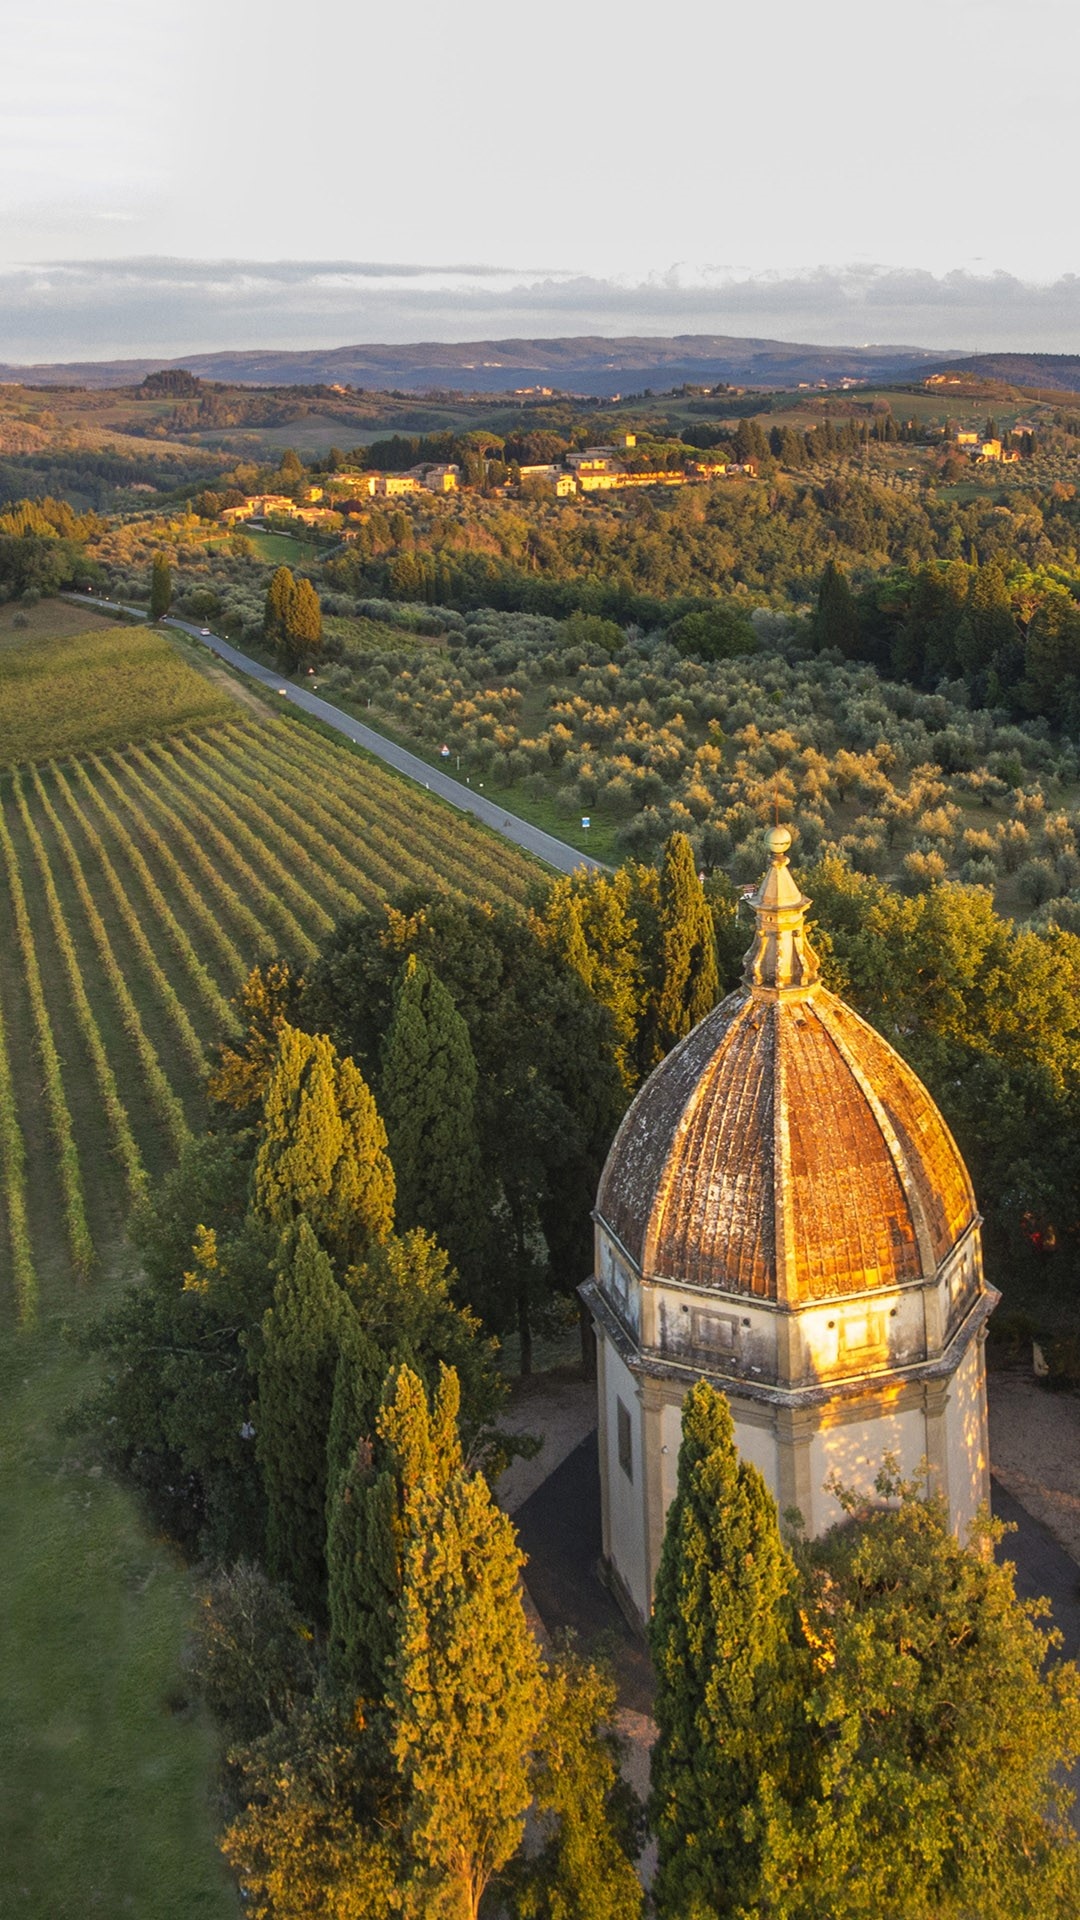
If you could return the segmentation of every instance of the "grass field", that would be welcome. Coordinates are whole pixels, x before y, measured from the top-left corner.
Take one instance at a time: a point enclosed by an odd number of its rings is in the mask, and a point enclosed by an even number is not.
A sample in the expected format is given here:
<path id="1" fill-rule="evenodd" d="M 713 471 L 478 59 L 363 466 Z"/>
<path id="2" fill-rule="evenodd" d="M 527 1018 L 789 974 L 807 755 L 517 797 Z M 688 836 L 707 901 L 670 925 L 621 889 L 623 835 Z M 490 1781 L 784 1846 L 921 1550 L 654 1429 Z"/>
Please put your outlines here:
<path id="1" fill-rule="evenodd" d="M 187 1133 L 201 1122 L 206 1051 L 235 1024 L 230 998 L 254 961 L 280 953 L 304 963 L 338 918 L 414 880 L 500 901 L 524 900 L 537 871 L 523 856 L 360 755 L 289 718 L 252 716 L 226 685 L 187 666 L 169 641 L 55 604 L 34 609 L 25 628 L 0 608 L 0 705 L 11 764 L 0 770 L 0 1571 L 0 1911 L 45 1920 L 237 1916 L 240 1904 L 216 1853 L 212 1737 L 186 1699 L 181 1652 L 192 1603 L 190 1577 L 142 1529 L 136 1507 L 63 1437 L 62 1416 L 93 1378 L 65 1331 L 117 1296 L 130 1258 L 122 1236 L 132 1200 L 173 1163 Z M 117 658 L 131 668 L 122 738 L 107 729 Z"/>
<path id="2" fill-rule="evenodd" d="M 241 528 L 242 533 L 251 543 L 259 560 L 290 566 L 306 566 L 319 557 L 320 549 L 316 544 L 303 536 L 280 532 L 271 532 Z"/>
<path id="3" fill-rule="evenodd" d="M 4 1701 L 0 1768 L 0 1912 L 24 1920 L 179 1920 L 235 1920 L 241 1907 L 217 1851 L 212 1800 L 213 1735 L 190 1703 L 181 1657 L 192 1604 L 190 1580 L 162 1545 L 146 1535 L 133 1502 L 60 1436 L 64 1410 L 88 1386 L 88 1370 L 55 1325 L 0 1349 L 0 1694 Z"/>
<path id="4" fill-rule="evenodd" d="M 30 612 L 0 610 L 0 764 L 8 765 L 86 747 L 102 747 L 144 735 L 147 731 L 164 732 L 225 717 L 233 709 L 229 696 L 185 664 L 162 636 L 149 628 L 118 625 L 66 606 L 58 617 L 54 602 Z"/>

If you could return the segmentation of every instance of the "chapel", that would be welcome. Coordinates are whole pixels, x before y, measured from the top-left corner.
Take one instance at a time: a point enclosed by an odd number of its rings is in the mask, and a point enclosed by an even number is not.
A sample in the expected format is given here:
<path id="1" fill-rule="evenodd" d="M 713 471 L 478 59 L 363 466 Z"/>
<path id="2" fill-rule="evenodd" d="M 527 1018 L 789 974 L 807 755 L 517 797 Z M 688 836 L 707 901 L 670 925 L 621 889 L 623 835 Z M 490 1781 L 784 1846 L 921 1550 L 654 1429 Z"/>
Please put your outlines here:
<path id="1" fill-rule="evenodd" d="M 583 1289 L 597 1335 L 603 1548 L 607 1569 L 625 1610 L 641 1624 L 648 1618 L 667 1510 L 675 1490 L 683 1397 L 703 1377 L 728 1395 L 740 1451 L 761 1470 L 783 1516 L 794 1508 L 812 1537 L 842 1517 L 833 1481 L 871 1497 L 886 1454 L 909 1477 L 925 1463 L 961 1534 L 989 1494 L 984 1348 L 986 1324 L 999 1296 L 983 1279 L 978 1210 L 966 1167 L 946 1124 L 919 1078 L 879 1034 L 824 986 L 804 927 L 808 905 L 788 865 L 791 833 L 780 825 L 768 834 L 770 865 L 750 901 L 757 923 L 741 985 L 672 1050 L 641 1088 L 619 1128 L 602 1175 L 595 1210 L 595 1272 Z"/>

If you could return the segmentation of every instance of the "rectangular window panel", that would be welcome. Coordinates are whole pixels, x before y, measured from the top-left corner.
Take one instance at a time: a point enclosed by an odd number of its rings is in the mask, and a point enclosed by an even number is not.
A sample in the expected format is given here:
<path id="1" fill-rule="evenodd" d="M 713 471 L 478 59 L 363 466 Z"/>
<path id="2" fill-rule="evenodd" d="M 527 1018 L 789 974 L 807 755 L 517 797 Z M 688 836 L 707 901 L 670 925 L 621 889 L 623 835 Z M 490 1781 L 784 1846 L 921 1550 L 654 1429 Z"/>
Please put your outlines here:
<path id="1" fill-rule="evenodd" d="M 633 1480 L 631 1415 L 629 1411 L 620 1398 L 617 1402 L 617 1435 L 619 1464 L 629 1479 Z"/>

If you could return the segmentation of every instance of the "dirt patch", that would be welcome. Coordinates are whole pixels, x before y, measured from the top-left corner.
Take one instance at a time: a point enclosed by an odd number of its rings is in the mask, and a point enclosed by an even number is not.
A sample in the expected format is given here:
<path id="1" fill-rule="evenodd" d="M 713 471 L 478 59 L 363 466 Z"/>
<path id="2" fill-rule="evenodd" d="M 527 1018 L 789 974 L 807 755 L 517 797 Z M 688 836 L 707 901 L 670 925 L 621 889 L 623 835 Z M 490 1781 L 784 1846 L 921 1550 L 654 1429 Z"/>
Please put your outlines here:
<path id="1" fill-rule="evenodd" d="M 234 676 L 226 669 L 213 660 L 194 651 L 186 656 L 194 667 L 257 717 L 263 720 L 273 717 L 273 711 L 252 685 Z"/>
<path id="2" fill-rule="evenodd" d="M 13 601 L 0 606 L 0 648 L 24 646 L 28 641 L 58 639 L 82 635 L 100 628 L 117 626 L 117 621 L 89 607 L 55 599 L 46 599 L 32 606 Z"/>
<path id="3" fill-rule="evenodd" d="M 1025 1372 L 1013 1371 L 990 1372 L 988 1382 L 990 1450 L 993 1473 L 1033 1516 L 1045 1524 L 1068 1554 L 1080 1564 L 1080 1397 L 1070 1392 L 1050 1392 Z"/>
<path id="4" fill-rule="evenodd" d="M 497 1497 L 504 1510 L 512 1515 L 565 1460 L 597 1424 L 597 1391 L 595 1381 L 585 1381 L 578 1371 L 559 1369 L 516 1383 L 509 1404 L 500 1417 L 500 1425 L 515 1434 L 530 1434 L 542 1440 L 539 1452 L 533 1458 L 514 1460 L 498 1481 Z"/>

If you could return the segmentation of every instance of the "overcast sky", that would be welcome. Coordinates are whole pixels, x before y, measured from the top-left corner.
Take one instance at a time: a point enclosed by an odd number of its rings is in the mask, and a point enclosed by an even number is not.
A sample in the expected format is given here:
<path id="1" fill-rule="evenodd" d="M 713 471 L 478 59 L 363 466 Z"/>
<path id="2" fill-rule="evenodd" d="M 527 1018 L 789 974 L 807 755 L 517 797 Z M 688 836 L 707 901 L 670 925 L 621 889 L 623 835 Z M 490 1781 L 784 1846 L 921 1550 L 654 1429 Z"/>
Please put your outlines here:
<path id="1" fill-rule="evenodd" d="M 204 262 L 381 262 L 516 270 L 495 287 L 613 286 L 613 311 L 589 321 L 590 301 L 576 303 L 589 330 L 667 332 L 680 310 L 700 311 L 695 331 L 746 331 L 725 288 L 753 283 L 755 314 L 769 321 L 769 285 L 801 285 L 819 268 L 843 269 L 817 286 L 865 285 L 869 266 L 986 279 L 997 270 L 1047 288 L 1080 269 L 1074 201 L 1080 131 L 1073 95 L 1080 16 L 1073 0 L 801 0 L 741 1 L 549 0 L 545 7 L 515 8 L 505 0 L 324 1 L 316 6 L 201 0 L 171 11 L 135 0 L 51 0 L 48 9 L 6 11 L 0 79 L 0 269 L 16 307 L 0 349 L 33 357 L 77 356 L 80 327 L 87 354 L 248 344 L 285 343 L 269 291 L 263 304 L 249 285 L 242 341 L 229 321 L 237 283 L 231 268 L 199 320 L 183 303 L 171 313 L 162 281 L 100 268 L 97 319 L 84 321 L 63 274 L 25 275 L 28 264 L 172 257 Z M 475 274 L 413 288 L 437 295 L 424 306 L 344 294 L 293 313 L 297 344 L 375 336 L 404 338 L 427 312 L 427 336 L 476 334 Z M 1016 344 L 993 338 L 993 288 L 974 337 L 956 335 L 956 302 L 930 297 L 916 344 Z M 1074 322 L 1044 299 L 1031 307 L 1032 345 L 1057 346 Z M 865 338 L 862 296 L 834 308 L 845 339 Z M 778 300 L 777 332 L 799 306 Z M 675 290 L 668 306 L 638 288 Z M 544 295 L 525 304 L 543 318 Z"/>

